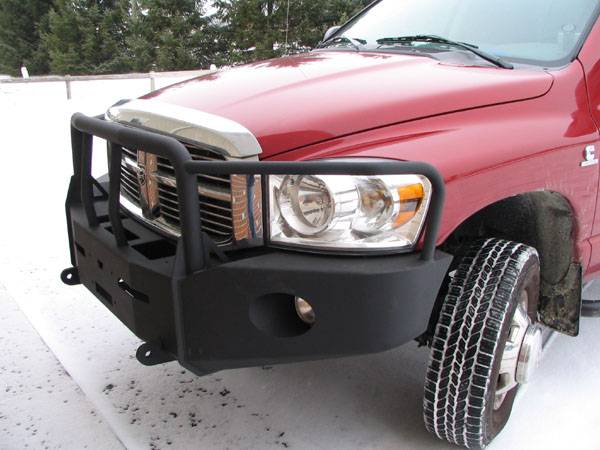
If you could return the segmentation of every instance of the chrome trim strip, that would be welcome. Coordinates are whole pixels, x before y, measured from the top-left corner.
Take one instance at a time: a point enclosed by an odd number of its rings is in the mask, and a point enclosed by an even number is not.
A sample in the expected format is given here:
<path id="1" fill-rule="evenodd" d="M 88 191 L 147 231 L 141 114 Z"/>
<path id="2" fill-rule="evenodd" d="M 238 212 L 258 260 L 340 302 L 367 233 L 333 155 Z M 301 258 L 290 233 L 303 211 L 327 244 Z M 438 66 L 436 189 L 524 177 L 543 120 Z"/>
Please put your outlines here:
<path id="1" fill-rule="evenodd" d="M 135 100 L 110 108 L 106 114 L 106 119 L 112 121 L 132 126 L 143 127 L 150 130 L 154 130 L 201 145 L 208 145 L 217 149 L 221 149 L 227 155 L 234 158 L 246 158 L 255 157 L 263 152 L 255 136 L 241 124 L 225 118 L 190 108 L 175 105 L 151 99 L 152 100 Z"/>

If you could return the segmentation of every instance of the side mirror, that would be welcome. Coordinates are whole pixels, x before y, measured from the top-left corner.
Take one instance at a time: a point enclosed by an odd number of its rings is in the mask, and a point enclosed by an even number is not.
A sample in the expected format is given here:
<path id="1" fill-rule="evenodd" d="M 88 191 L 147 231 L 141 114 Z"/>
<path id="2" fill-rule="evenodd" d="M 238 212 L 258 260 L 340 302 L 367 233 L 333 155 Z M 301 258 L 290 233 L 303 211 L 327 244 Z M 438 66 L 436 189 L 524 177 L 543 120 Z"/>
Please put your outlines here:
<path id="1" fill-rule="evenodd" d="M 330 27 L 326 32 L 323 39 L 323 42 L 327 41 L 332 36 L 342 27 L 340 26 L 332 26 L 334 27 Z"/>

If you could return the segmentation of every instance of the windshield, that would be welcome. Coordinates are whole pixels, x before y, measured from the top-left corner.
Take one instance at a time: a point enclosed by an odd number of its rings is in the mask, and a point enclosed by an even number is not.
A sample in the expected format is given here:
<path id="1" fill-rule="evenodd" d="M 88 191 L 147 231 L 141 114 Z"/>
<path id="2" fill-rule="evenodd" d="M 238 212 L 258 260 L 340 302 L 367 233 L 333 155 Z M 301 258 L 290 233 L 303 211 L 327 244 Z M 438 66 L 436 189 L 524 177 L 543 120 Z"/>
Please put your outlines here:
<path id="1" fill-rule="evenodd" d="M 454 41 L 471 44 L 491 55 L 518 62 L 548 66 L 565 65 L 573 59 L 594 22 L 600 5 L 600 0 L 382 0 L 342 28 L 336 35 L 339 47 L 346 42 L 362 44 L 361 50 L 376 50 L 400 51 L 404 48 L 419 48 L 424 51 L 434 46 L 443 47 L 450 51 L 461 51 L 460 47 L 451 48 L 440 43 L 399 40 L 392 38 L 428 35 L 433 35 Z"/>

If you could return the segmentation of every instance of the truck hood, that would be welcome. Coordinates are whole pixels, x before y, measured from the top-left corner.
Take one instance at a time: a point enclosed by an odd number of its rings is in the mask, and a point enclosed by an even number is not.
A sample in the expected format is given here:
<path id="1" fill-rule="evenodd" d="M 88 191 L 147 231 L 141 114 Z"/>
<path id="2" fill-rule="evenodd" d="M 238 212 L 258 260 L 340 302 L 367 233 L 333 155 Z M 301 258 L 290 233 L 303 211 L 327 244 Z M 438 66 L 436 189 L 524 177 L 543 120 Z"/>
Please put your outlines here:
<path id="1" fill-rule="evenodd" d="M 152 99 L 224 117 L 239 123 L 251 131 L 257 138 L 263 150 L 263 158 L 301 147 L 363 131 L 437 115 L 540 97 L 550 90 L 554 78 L 542 70 L 508 70 L 491 67 L 470 67 L 444 64 L 429 57 L 390 54 L 321 51 L 248 65 L 207 75 L 168 87 L 145 96 L 142 100 Z"/>

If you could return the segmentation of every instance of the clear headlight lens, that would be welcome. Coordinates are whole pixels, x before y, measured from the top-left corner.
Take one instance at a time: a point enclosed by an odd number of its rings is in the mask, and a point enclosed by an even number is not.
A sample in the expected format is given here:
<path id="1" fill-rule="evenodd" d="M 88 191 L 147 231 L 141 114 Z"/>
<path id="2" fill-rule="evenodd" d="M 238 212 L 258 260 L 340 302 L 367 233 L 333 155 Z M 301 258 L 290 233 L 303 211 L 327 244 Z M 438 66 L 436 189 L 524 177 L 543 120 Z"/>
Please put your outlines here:
<path id="1" fill-rule="evenodd" d="M 270 238 L 272 242 L 284 244 L 333 250 L 337 249 L 344 250 L 406 250 L 414 248 L 422 228 L 431 195 L 431 184 L 427 178 L 417 175 L 371 176 L 325 176 L 291 175 L 287 176 L 270 176 Z"/>

